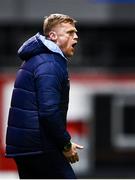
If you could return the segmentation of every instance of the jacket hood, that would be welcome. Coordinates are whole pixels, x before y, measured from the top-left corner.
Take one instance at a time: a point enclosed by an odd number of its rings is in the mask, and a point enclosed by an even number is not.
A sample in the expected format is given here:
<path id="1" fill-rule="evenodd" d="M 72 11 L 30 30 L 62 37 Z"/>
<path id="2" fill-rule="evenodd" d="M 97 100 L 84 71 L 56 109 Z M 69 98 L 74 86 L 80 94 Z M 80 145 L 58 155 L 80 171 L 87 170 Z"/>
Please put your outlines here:
<path id="1" fill-rule="evenodd" d="M 52 52 L 57 53 L 59 54 L 67 60 L 67 59 L 64 55 L 60 48 L 52 41 L 45 38 L 45 36 L 44 36 L 39 33 L 37 33 L 37 34 L 33 36 L 29 39 L 23 43 L 23 45 L 19 48 L 18 52 L 18 56 L 23 60 L 27 60 L 33 56 L 37 55 L 41 53 L 47 53 Z"/>

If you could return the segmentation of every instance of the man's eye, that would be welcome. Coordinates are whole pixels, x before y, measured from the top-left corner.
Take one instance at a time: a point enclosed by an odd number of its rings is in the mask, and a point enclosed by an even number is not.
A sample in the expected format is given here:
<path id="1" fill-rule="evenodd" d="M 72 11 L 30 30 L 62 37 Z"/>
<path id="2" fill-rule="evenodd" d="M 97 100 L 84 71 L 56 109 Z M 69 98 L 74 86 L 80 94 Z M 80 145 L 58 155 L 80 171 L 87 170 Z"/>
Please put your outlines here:
<path id="1" fill-rule="evenodd" d="M 72 31 L 67 33 L 70 35 L 73 35 L 75 33 Z"/>

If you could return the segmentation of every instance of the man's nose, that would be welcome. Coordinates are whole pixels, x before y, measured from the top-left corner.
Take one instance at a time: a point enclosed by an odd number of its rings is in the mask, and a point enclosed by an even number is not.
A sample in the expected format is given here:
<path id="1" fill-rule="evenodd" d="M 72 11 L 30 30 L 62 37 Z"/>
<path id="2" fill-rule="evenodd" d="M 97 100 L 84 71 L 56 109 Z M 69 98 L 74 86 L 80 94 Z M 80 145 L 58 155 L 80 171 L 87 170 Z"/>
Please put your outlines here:
<path id="1" fill-rule="evenodd" d="M 76 32 L 74 35 L 74 39 L 77 40 L 78 38 L 78 36 Z"/>

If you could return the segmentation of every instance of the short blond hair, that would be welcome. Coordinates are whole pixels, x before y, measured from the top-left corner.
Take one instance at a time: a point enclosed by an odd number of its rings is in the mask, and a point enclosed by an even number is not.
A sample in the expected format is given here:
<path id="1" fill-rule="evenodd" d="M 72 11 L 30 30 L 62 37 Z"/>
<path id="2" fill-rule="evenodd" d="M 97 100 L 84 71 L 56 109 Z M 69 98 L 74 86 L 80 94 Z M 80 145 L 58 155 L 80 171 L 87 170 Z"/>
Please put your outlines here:
<path id="1" fill-rule="evenodd" d="M 69 23 L 75 25 L 75 24 L 77 21 L 67 15 L 61 14 L 55 13 L 57 14 L 50 14 L 50 15 L 45 17 L 44 19 L 43 26 L 43 34 L 47 37 L 49 33 L 52 29 L 54 27 L 59 24 L 64 22 L 65 23 Z"/>

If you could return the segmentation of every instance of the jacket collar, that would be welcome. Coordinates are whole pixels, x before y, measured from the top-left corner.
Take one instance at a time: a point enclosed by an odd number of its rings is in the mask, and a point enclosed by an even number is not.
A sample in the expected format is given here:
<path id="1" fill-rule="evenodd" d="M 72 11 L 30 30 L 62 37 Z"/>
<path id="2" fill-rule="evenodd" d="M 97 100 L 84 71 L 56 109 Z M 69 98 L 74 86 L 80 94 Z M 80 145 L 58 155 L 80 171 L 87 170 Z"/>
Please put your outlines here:
<path id="1" fill-rule="evenodd" d="M 37 33 L 38 39 L 41 40 L 42 43 L 51 51 L 59 54 L 64 58 L 67 60 L 68 60 L 63 53 L 57 44 L 50 40 L 46 39 L 47 38 L 39 33 Z"/>

